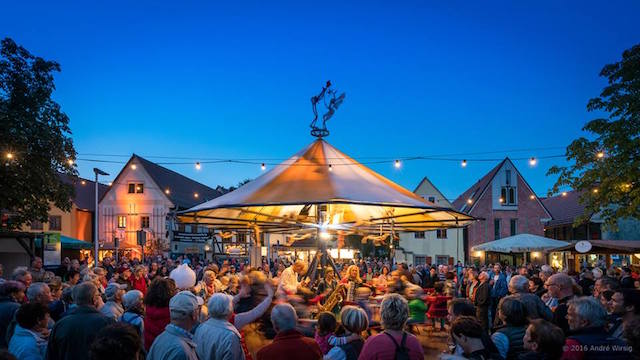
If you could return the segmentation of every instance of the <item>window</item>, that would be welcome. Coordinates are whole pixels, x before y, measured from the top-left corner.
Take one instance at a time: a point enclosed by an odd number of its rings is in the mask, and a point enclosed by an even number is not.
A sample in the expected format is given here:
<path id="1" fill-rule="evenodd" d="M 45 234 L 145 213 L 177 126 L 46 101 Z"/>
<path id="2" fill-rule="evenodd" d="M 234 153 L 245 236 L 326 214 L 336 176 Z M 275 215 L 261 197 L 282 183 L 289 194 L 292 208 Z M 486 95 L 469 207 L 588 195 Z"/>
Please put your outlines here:
<path id="1" fill-rule="evenodd" d="M 423 231 L 421 232 L 414 232 L 414 238 L 418 238 L 423 239 L 425 238 L 425 232 Z"/>
<path id="2" fill-rule="evenodd" d="M 500 224 L 501 220 L 499 219 L 494 219 L 494 232 L 495 240 L 496 240 L 500 239 Z"/>
<path id="3" fill-rule="evenodd" d="M 511 170 L 507 170 L 505 171 L 506 173 L 506 185 L 511 185 Z"/>
<path id="4" fill-rule="evenodd" d="M 149 228 L 150 223 L 149 216 L 141 216 L 141 228 L 146 229 L 144 228 Z"/>
<path id="5" fill-rule="evenodd" d="M 441 239 L 446 239 L 447 237 L 447 229 L 437 229 L 436 232 L 436 238 Z"/>
<path id="6" fill-rule="evenodd" d="M 128 193 L 130 194 L 139 193 L 143 193 L 144 189 L 144 184 L 142 183 L 129 183 L 128 186 Z"/>
<path id="7" fill-rule="evenodd" d="M 510 222 L 510 232 L 511 236 L 513 236 L 517 234 L 517 219 L 511 219 Z"/>
<path id="8" fill-rule="evenodd" d="M 502 200 L 501 204 L 504 205 L 516 205 L 516 199 L 515 188 L 510 186 L 506 186 L 501 188 L 501 197 L 500 197 Z"/>
<path id="9" fill-rule="evenodd" d="M 436 255 L 436 265 L 448 265 L 449 261 L 449 256 Z"/>
<path id="10" fill-rule="evenodd" d="M 427 264 L 426 263 L 426 257 L 424 256 L 414 256 L 414 266 L 423 265 Z"/>
<path id="11" fill-rule="evenodd" d="M 56 231 L 61 231 L 61 216 L 57 215 L 51 215 L 50 214 L 48 223 L 49 225 L 49 230 Z"/>
<path id="12" fill-rule="evenodd" d="M 43 230 L 43 223 L 39 221 L 35 220 L 33 221 L 32 221 L 30 226 L 31 230 Z"/>
<path id="13" fill-rule="evenodd" d="M 429 197 L 428 200 L 430 202 L 435 203 L 435 197 Z"/>
<path id="14" fill-rule="evenodd" d="M 119 216 L 117 217 L 118 223 L 118 228 L 126 228 L 126 223 L 127 221 L 126 216 Z"/>

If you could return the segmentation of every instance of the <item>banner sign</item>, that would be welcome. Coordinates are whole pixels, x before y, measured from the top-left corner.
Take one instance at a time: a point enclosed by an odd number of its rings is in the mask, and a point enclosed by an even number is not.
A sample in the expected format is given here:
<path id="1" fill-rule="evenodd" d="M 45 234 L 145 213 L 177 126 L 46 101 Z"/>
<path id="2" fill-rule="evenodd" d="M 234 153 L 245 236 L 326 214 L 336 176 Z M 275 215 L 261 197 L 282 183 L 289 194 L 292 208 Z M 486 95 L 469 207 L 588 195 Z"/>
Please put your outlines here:
<path id="1" fill-rule="evenodd" d="M 43 236 L 43 248 L 44 252 L 43 261 L 44 266 L 59 265 L 61 264 L 61 237 L 60 233 L 44 233 Z"/>
<path id="2" fill-rule="evenodd" d="M 174 231 L 173 241 L 187 242 L 204 243 L 211 239 L 211 238 L 210 234 L 206 233 L 190 233 L 180 232 Z"/>

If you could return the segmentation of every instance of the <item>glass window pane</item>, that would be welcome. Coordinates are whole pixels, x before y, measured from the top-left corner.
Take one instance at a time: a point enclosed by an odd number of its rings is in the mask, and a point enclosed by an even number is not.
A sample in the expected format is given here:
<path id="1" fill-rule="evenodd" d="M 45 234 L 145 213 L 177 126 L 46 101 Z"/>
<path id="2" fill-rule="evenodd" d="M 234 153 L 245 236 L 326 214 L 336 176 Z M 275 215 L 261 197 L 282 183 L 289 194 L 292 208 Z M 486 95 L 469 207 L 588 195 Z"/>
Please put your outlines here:
<path id="1" fill-rule="evenodd" d="M 128 185 L 128 193 L 133 194 L 131 193 L 135 193 L 135 184 L 131 183 L 129 184 Z"/>

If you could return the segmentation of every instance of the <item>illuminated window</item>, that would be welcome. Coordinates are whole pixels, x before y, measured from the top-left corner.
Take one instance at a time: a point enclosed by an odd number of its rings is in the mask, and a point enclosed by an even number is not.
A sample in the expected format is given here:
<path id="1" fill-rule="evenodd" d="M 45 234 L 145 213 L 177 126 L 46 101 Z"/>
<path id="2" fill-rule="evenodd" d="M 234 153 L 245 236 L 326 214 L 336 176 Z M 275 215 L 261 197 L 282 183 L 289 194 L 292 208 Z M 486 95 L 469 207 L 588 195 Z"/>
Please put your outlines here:
<path id="1" fill-rule="evenodd" d="M 119 216 L 117 217 L 118 223 L 118 228 L 126 228 L 126 216 Z"/>
<path id="2" fill-rule="evenodd" d="M 428 201 L 434 203 L 435 203 L 435 197 L 428 197 Z"/>
<path id="3" fill-rule="evenodd" d="M 149 228 L 150 223 L 149 216 L 141 216 L 141 228 L 146 229 L 144 228 Z"/>
<path id="4" fill-rule="evenodd" d="M 143 193 L 144 191 L 144 184 L 142 183 L 129 183 L 128 186 L 128 193 L 130 194 L 139 193 Z"/>
<path id="5" fill-rule="evenodd" d="M 502 205 L 516 205 L 516 197 L 515 188 L 510 186 L 506 186 L 501 188 L 501 193 Z"/>

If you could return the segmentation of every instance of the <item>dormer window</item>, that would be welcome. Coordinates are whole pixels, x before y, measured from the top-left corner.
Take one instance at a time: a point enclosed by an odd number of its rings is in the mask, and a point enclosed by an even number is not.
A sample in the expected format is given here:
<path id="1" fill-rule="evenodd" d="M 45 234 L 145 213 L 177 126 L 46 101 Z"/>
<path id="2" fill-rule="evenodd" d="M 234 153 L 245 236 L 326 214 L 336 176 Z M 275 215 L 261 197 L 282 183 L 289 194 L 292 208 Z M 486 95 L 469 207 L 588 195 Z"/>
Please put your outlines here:
<path id="1" fill-rule="evenodd" d="M 503 186 L 501 189 L 501 205 L 506 206 L 512 206 L 517 204 L 516 194 L 516 190 L 515 187 L 509 186 Z"/>
<path id="2" fill-rule="evenodd" d="M 144 192 L 144 184 L 142 183 L 129 183 L 128 186 L 128 193 L 131 194 L 137 193 L 140 194 Z"/>

